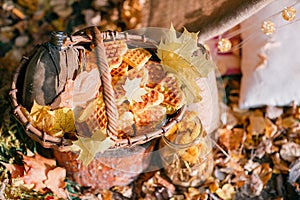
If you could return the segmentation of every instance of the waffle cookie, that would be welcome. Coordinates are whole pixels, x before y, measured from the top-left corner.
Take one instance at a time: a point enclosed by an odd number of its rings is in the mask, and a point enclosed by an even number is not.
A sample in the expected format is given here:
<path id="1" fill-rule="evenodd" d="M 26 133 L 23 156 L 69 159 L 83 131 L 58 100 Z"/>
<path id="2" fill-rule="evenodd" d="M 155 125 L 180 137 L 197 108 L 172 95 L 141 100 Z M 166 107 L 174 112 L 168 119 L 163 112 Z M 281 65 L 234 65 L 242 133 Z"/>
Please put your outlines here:
<path id="1" fill-rule="evenodd" d="M 122 57 L 126 52 L 128 49 L 126 42 L 123 40 L 115 40 L 113 41 L 105 42 L 104 45 L 106 52 L 107 60 L 110 68 L 117 68 L 122 62 Z"/>
<path id="2" fill-rule="evenodd" d="M 156 85 L 162 81 L 162 80 L 166 75 L 166 74 L 161 64 L 157 62 L 152 61 L 148 61 L 145 65 L 145 69 L 147 70 L 148 77 L 146 85 L 147 87 L 152 88 L 156 86 Z"/>
<path id="3" fill-rule="evenodd" d="M 107 120 L 105 106 L 102 96 L 102 92 L 96 101 L 90 102 L 90 104 L 85 108 L 76 121 L 76 127 L 79 131 L 79 135 L 89 137 L 91 137 L 93 133 L 97 131 L 97 130 L 106 131 L 107 124 Z"/>
<path id="4" fill-rule="evenodd" d="M 147 132 L 149 132 L 149 130 L 155 130 L 157 127 L 158 126 L 162 125 L 166 116 L 166 108 L 162 106 L 158 105 L 156 106 L 151 107 L 144 109 L 139 110 L 136 112 L 134 112 L 134 119 L 138 134 L 142 134 L 144 129 Z"/>
<path id="5" fill-rule="evenodd" d="M 123 85 L 125 85 L 125 82 L 127 78 L 127 76 L 122 76 L 121 78 L 114 83 L 113 88 L 115 96 L 115 101 L 117 105 L 120 105 L 125 99 L 126 101 L 125 94 L 126 96 L 126 91 L 124 90 Z"/>
<path id="6" fill-rule="evenodd" d="M 132 112 L 129 111 L 129 103 L 125 102 L 121 103 L 123 104 L 117 106 L 118 111 L 118 115 L 119 117 L 117 122 L 118 124 L 118 129 L 117 127 L 120 136 L 122 136 L 124 134 L 128 135 L 132 135 L 134 134 L 134 130 L 132 126 L 134 123 L 134 117 L 132 113 Z"/>
<path id="7" fill-rule="evenodd" d="M 171 114 L 175 112 L 180 108 L 182 107 L 182 106 L 185 102 L 185 96 L 181 88 L 181 84 L 182 85 L 179 79 L 173 74 L 169 73 L 163 79 L 155 88 L 158 91 L 163 94 L 164 98 L 163 102 L 161 103 L 164 104 L 166 106 L 168 115 L 169 114 Z"/>
<path id="8" fill-rule="evenodd" d="M 148 81 L 148 75 L 147 71 L 143 66 L 141 69 L 135 68 L 130 69 L 128 72 L 128 79 L 132 80 L 136 78 L 142 78 L 141 81 L 140 85 L 143 87 Z"/>
<path id="9" fill-rule="evenodd" d="M 92 133 L 98 130 L 99 129 L 103 131 L 105 131 L 107 126 L 107 120 L 105 106 L 102 96 L 103 95 L 100 95 L 97 100 L 98 100 L 94 111 L 92 114 L 85 122 L 88 126 L 91 133 Z"/>
<path id="10" fill-rule="evenodd" d="M 122 62 L 120 66 L 116 68 L 111 69 L 111 72 L 110 72 L 112 79 L 112 85 L 114 86 L 116 83 L 117 82 L 124 76 L 126 76 L 128 73 L 128 64 L 124 62 Z"/>
<path id="11" fill-rule="evenodd" d="M 146 62 L 150 59 L 151 55 L 151 53 L 144 49 L 140 48 L 136 48 L 134 49 L 129 49 L 123 56 L 123 60 L 131 66 L 131 67 L 140 69 L 140 68 L 144 66 Z"/>
<path id="12" fill-rule="evenodd" d="M 96 106 L 96 109 L 93 115 L 93 117 L 97 119 L 99 126 L 102 131 L 105 131 L 107 127 L 107 124 L 108 120 L 107 122 L 106 110 L 104 102 L 102 98 L 99 98 L 99 100 Z"/>
<path id="13" fill-rule="evenodd" d="M 139 111 L 140 110 L 147 108 L 148 108 L 159 105 L 160 104 L 163 102 L 164 98 L 163 94 L 162 94 L 156 90 L 150 90 L 149 92 L 142 96 L 141 95 L 142 102 L 133 102 L 131 106 L 131 109 L 134 113 Z"/>

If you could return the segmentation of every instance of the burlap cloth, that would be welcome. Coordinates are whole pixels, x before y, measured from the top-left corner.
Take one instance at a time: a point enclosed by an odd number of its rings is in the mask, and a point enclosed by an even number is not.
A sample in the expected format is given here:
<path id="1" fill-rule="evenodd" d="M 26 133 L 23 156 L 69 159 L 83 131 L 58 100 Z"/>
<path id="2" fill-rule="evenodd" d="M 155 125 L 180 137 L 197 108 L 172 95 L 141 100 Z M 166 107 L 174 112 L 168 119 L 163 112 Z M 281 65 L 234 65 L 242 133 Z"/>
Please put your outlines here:
<path id="1" fill-rule="evenodd" d="M 270 3 L 275 0 L 189 0 L 185 1 L 181 0 L 149 0 L 144 3 L 142 10 L 143 17 L 142 18 L 142 27 L 160 27 L 169 28 L 172 22 L 176 30 L 181 30 L 184 26 L 190 31 L 196 32 L 200 30 L 199 39 L 200 41 L 204 41 L 210 38 L 222 33 L 238 24 Z"/>

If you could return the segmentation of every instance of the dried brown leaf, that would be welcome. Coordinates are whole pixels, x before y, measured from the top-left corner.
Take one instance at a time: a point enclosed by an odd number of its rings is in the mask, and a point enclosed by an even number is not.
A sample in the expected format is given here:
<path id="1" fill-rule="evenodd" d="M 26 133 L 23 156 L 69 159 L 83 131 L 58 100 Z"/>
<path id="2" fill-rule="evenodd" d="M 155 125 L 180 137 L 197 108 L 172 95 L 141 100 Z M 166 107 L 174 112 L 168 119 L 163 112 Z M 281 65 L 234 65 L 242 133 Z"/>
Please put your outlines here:
<path id="1" fill-rule="evenodd" d="M 71 15 L 73 11 L 72 7 L 68 5 L 68 0 L 51 0 L 50 3 L 50 4 L 53 8 L 53 11 L 60 17 L 64 19 Z"/>
<path id="2" fill-rule="evenodd" d="M 219 187 L 219 182 L 216 180 L 213 181 L 213 182 L 209 184 L 209 189 L 211 193 L 215 193 Z"/>
<path id="3" fill-rule="evenodd" d="M 263 183 L 258 174 L 254 173 L 250 176 L 250 187 L 253 195 L 257 196 L 260 195 L 263 189 Z"/>
<path id="4" fill-rule="evenodd" d="M 47 180 L 44 182 L 47 188 L 51 190 L 58 198 L 61 198 L 66 199 L 66 194 L 64 190 L 66 184 L 64 181 L 66 177 L 66 169 L 61 167 L 56 167 L 56 168 L 49 170 L 47 174 Z"/>
<path id="5" fill-rule="evenodd" d="M 225 173 L 220 170 L 220 168 L 216 167 L 215 166 L 214 174 L 215 178 L 221 181 L 225 179 Z"/>
<path id="6" fill-rule="evenodd" d="M 248 127 L 247 126 L 247 131 L 253 135 L 258 135 L 263 133 L 265 129 L 266 125 L 265 124 L 265 118 L 262 116 L 250 116 L 249 121 L 250 119 L 250 123 Z"/>
<path id="7" fill-rule="evenodd" d="M 269 163 L 262 163 L 258 172 L 259 176 L 262 181 L 263 185 L 265 186 L 271 178 L 272 176 L 272 167 L 271 169 Z M 258 169 L 257 167 L 256 171 Z"/>
<path id="8" fill-rule="evenodd" d="M 23 6 L 29 9 L 31 10 L 29 11 L 34 11 L 38 8 L 39 2 L 38 0 L 18 0 L 18 3 Z"/>
<path id="9" fill-rule="evenodd" d="M 257 196 L 260 195 L 263 189 L 271 178 L 272 176 L 272 170 L 269 165 L 268 163 L 264 163 L 260 165 L 255 169 L 254 169 L 250 177 L 250 187 L 253 194 Z"/>
<path id="10" fill-rule="evenodd" d="M 248 133 L 247 132 L 245 141 L 244 145 L 245 149 L 256 149 L 259 144 L 260 144 L 261 140 L 258 138 L 254 136 L 250 133 Z"/>
<path id="11" fill-rule="evenodd" d="M 222 185 L 224 186 L 222 188 L 218 188 L 216 192 L 217 195 L 224 200 L 229 200 L 233 199 L 236 192 L 234 188 L 231 184 L 227 183 L 229 184 Z"/>
<path id="12" fill-rule="evenodd" d="M 244 186 L 248 181 L 249 177 L 245 172 L 246 171 L 242 171 L 235 173 L 235 177 L 230 180 L 229 180 L 236 188 L 240 188 Z"/>
<path id="13" fill-rule="evenodd" d="M 295 161 L 290 165 L 290 171 L 288 180 L 290 184 L 291 183 L 292 184 L 297 181 L 297 180 L 300 176 L 300 159 L 299 159 Z"/>
<path id="14" fill-rule="evenodd" d="M 175 191 L 175 186 L 168 181 L 164 178 L 161 176 L 159 172 L 158 171 L 155 175 L 155 179 L 156 183 L 161 185 L 166 188 L 167 188 L 170 193 L 171 194 L 173 195 Z"/>
<path id="15" fill-rule="evenodd" d="M 34 188 L 38 191 L 43 191 L 46 186 L 43 182 L 48 179 L 46 175 L 48 171 L 56 166 L 56 161 L 52 159 L 48 159 L 43 157 L 38 154 L 33 155 L 35 156 L 29 156 L 23 155 L 24 166 L 25 168 L 25 173 L 21 180 L 23 180 L 25 184 L 34 184 Z"/>
<path id="16" fill-rule="evenodd" d="M 259 167 L 260 164 L 257 162 L 253 162 L 253 160 L 251 159 L 249 160 L 248 161 L 244 166 L 244 169 L 248 171 L 249 172 L 251 172 L 258 167 Z"/>
<path id="17" fill-rule="evenodd" d="M 11 176 L 11 178 L 15 178 L 22 177 L 24 174 L 24 166 L 15 164 L 11 164 L 3 162 L 0 161 L 0 163 L 6 167 L 9 171 Z"/>
<path id="18" fill-rule="evenodd" d="M 185 191 L 185 198 L 189 200 L 201 200 L 201 195 L 202 195 L 200 191 L 199 190 L 199 189 L 191 187 L 190 187 L 186 193 Z"/>
<path id="19" fill-rule="evenodd" d="M 283 145 L 282 146 L 280 151 L 280 155 L 284 160 L 292 162 L 293 161 L 298 157 L 300 157 L 300 145 L 293 142 L 289 142 Z"/>
<path id="20" fill-rule="evenodd" d="M 133 188 L 129 185 L 125 185 L 127 186 L 116 186 L 112 188 L 112 190 L 117 192 L 121 194 L 125 197 L 130 198 L 132 198 L 133 194 Z"/>
<path id="21" fill-rule="evenodd" d="M 224 132 L 221 133 L 219 137 L 219 143 L 224 146 L 225 146 L 227 150 L 236 150 L 241 146 L 243 139 L 244 135 L 244 131 L 245 130 L 236 128 L 232 130 L 225 129 Z"/>
<path id="22" fill-rule="evenodd" d="M 278 147 L 273 144 L 273 140 L 271 139 L 267 139 L 266 137 L 262 137 L 262 139 L 260 143 L 256 148 L 254 151 L 255 151 L 255 157 L 259 158 L 261 159 L 267 152 L 267 154 L 271 154 L 278 151 L 279 149 Z"/>
<path id="23" fill-rule="evenodd" d="M 289 172 L 289 168 L 286 162 L 285 162 L 280 158 L 280 154 L 278 153 L 276 153 L 271 156 L 271 157 L 274 164 L 273 169 L 273 173 L 277 174 L 282 173 L 287 173 Z"/>
<path id="24" fill-rule="evenodd" d="M 223 116 L 227 118 L 223 120 L 225 123 L 227 129 L 231 129 L 235 127 L 238 123 L 238 120 L 232 112 L 228 111 L 226 111 L 226 115 Z"/>
<path id="25" fill-rule="evenodd" d="M 266 118 L 265 121 L 265 133 L 266 137 L 271 138 L 275 135 L 278 129 L 277 127 L 270 119 Z"/>
<path id="26" fill-rule="evenodd" d="M 298 125 L 299 123 L 293 116 L 289 116 L 282 119 L 282 127 L 288 129 L 288 128 L 292 128 Z"/>
<path id="27" fill-rule="evenodd" d="M 113 192 L 112 192 L 109 190 L 101 190 L 100 193 L 103 200 L 112 200 L 113 198 Z"/>

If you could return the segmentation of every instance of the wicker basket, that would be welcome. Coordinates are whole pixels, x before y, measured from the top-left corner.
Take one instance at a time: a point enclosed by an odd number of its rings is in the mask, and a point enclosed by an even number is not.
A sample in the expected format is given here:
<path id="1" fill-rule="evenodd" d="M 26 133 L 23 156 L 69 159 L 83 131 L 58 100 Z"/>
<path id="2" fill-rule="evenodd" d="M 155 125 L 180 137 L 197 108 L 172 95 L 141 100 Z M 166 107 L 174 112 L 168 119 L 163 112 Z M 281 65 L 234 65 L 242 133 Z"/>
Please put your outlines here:
<path id="1" fill-rule="evenodd" d="M 148 167 L 152 157 L 152 152 L 154 148 L 156 139 L 143 144 L 130 147 L 106 150 L 104 153 L 98 153 L 88 166 L 84 166 L 81 161 L 77 161 L 78 154 L 74 152 L 62 152 L 58 150 L 54 150 L 54 155 L 57 161 L 58 165 L 65 168 L 67 172 L 67 176 L 77 183 L 84 187 L 87 187 L 93 190 L 102 189 L 108 189 L 114 186 L 125 186 L 129 184 L 136 179 L 138 175 L 146 171 Z"/>
<path id="2" fill-rule="evenodd" d="M 105 104 L 107 119 L 108 120 L 107 131 L 108 136 L 116 143 L 112 148 L 129 147 L 139 144 L 143 144 L 155 138 L 161 137 L 166 132 L 179 121 L 180 121 L 183 116 L 185 110 L 185 106 L 178 110 L 172 117 L 168 119 L 167 123 L 159 129 L 151 131 L 147 134 L 134 136 L 126 138 L 118 138 L 118 134 L 116 130 L 116 120 L 115 113 L 117 112 L 114 100 L 114 92 L 111 83 L 111 76 L 108 69 L 108 66 L 104 51 L 103 42 L 114 40 L 125 40 L 128 45 L 138 46 L 141 45 L 145 46 L 150 49 L 156 49 L 157 42 L 154 41 L 142 35 L 129 34 L 125 32 L 100 32 L 97 27 L 89 27 L 89 28 L 81 30 L 66 39 L 65 44 L 67 45 L 80 46 L 89 44 L 93 44 L 95 46 L 95 50 L 98 68 L 100 71 L 103 88 L 103 96 Z M 54 137 L 46 133 L 39 130 L 29 122 L 19 102 L 22 96 L 21 90 L 24 79 L 24 73 L 27 67 L 29 58 L 35 53 L 34 51 L 27 57 L 24 56 L 17 71 L 14 76 L 10 93 L 11 98 L 14 109 L 14 114 L 16 117 L 24 127 L 27 135 L 34 140 L 40 143 L 43 147 L 57 149 L 61 151 L 69 151 L 74 138 L 58 137 Z"/>

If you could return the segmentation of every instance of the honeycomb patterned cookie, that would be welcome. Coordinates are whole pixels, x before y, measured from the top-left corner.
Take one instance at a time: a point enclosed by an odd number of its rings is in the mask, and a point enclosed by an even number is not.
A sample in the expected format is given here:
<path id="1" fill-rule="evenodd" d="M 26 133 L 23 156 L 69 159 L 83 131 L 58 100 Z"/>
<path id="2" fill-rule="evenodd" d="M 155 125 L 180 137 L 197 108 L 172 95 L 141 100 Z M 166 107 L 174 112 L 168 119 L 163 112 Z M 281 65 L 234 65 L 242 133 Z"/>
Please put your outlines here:
<path id="1" fill-rule="evenodd" d="M 123 56 L 123 60 L 131 66 L 131 67 L 140 69 L 140 68 L 144 66 L 146 62 L 150 59 L 151 55 L 151 53 L 146 50 L 142 48 L 136 48 L 134 49 L 129 49 Z"/>
<path id="2" fill-rule="evenodd" d="M 138 134 L 142 134 L 143 133 L 142 130 L 148 131 L 149 133 L 149 130 L 154 130 L 157 126 L 161 125 L 166 117 L 166 108 L 162 106 L 158 105 L 157 106 L 153 106 L 153 107 L 140 110 L 134 113 L 134 119 Z"/>
<path id="3" fill-rule="evenodd" d="M 181 85 L 182 85 L 179 79 L 173 74 L 169 73 L 163 79 L 155 88 L 158 91 L 163 94 L 164 98 L 163 103 L 166 107 L 167 109 L 167 113 L 170 114 L 171 114 L 175 112 L 182 107 L 182 106 L 185 102 L 185 97 L 184 93 L 181 89 Z"/>
<path id="4" fill-rule="evenodd" d="M 144 101 L 138 102 L 133 102 L 131 106 L 131 110 L 134 112 L 138 112 L 136 111 L 151 107 L 161 104 L 163 102 L 164 98 L 163 94 L 162 94 L 156 90 L 150 90 L 149 92 L 142 96 L 141 95 L 141 99 Z"/>
<path id="5" fill-rule="evenodd" d="M 122 62 L 122 56 L 127 52 L 128 48 L 126 42 L 123 40 L 114 40 L 116 41 L 111 41 L 103 43 L 106 50 L 106 54 L 108 63 L 110 68 L 116 68 L 120 66 Z"/>
<path id="6" fill-rule="evenodd" d="M 114 86 L 123 76 L 127 76 L 128 72 L 128 64 L 124 62 L 122 62 L 122 63 L 119 67 L 111 69 L 111 72 L 110 72 L 112 79 L 112 85 Z"/>
<path id="7" fill-rule="evenodd" d="M 148 74 L 148 78 L 147 81 L 146 86 L 150 88 L 154 88 L 157 84 L 161 82 L 162 80 L 166 75 L 165 71 L 164 71 L 163 67 L 160 63 L 152 61 L 148 61 L 145 65 L 145 69 L 146 69 Z"/>

